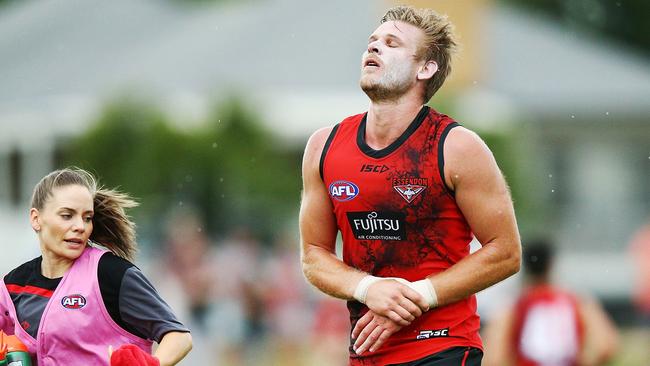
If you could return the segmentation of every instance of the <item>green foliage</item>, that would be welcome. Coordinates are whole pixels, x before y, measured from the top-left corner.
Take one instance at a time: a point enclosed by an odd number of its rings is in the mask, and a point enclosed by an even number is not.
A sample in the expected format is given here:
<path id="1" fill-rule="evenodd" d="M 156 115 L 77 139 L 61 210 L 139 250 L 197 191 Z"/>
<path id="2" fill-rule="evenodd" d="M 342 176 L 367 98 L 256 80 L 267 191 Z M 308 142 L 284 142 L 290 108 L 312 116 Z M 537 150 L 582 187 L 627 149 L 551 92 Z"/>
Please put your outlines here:
<path id="1" fill-rule="evenodd" d="M 201 213 L 211 234 L 222 232 L 238 226 L 248 226 L 264 237 L 272 236 L 274 228 L 288 220 L 295 213 L 300 191 L 300 153 L 283 151 L 269 133 L 260 128 L 257 118 L 235 99 L 215 107 L 203 128 L 184 132 L 174 128 L 168 119 L 152 105 L 132 99 L 123 99 L 109 104 L 100 117 L 86 133 L 61 147 L 63 165 L 76 165 L 94 171 L 106 186 L 116 186 L 140 199 L 142 205 L 135 213 L 138 219 L 149 230 L 147 234 L 156 236 L 161 229 L 159 224 L 170 210 L 180 206 L 193 207 Z"/>
<path id="2" fill-rule="evenodd" d="M 485 132 L 481 131 L 480 135 L 492 152 L 509 185 L 517 213 L 520 218 L 528 214 L 527 208 L 529 195 L 525 190 L 523 177 L 520 173 L 523 164 L 522 153 L 517 143 L 517 135 L 511 132 L 507 133 L 503 132 Z"/>
<path id="3" fill-rule="evenodd" d="M 641 0 L 504 0 L 500 0 L 505 3 L 515 4 L 534 12 L 555 18 L 573 28 L 590 33 L 596 33 L 603 37 L 611 38 L 619 42 L 638 49 L 650 56 L 650 24 L 647 20 L 650 9 L 650 2 Z"/>

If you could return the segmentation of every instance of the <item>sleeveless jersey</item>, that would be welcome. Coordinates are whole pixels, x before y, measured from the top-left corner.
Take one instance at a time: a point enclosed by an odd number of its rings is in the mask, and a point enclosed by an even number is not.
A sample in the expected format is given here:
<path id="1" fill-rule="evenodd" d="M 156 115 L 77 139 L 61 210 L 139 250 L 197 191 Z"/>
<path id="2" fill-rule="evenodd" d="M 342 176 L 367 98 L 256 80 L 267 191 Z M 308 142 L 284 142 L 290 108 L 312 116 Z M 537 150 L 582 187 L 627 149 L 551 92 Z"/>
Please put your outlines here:
<path id="1" fill-rule="evenodd" d="M 444 183 L 443 143 L 449 131 L 458 124 L 448 117 L 425 106 L 401 136 L 384 150 L 374 150 L 365 143 L 366 115 L 362 114 L 349 117 L 334 127 L 324 147 L 320 163 L 321 176 L 329 192 L 338 228 L 343 238 L 343 260 L 347 265 L 379 277 L 398 277 L 413 281 L 444 271 L 469 254 L 469 244 L 473 237 L 470 228 L 455 201 L 453 194 Z M 458 302 L 430 310 L 395 334 L 376 352 L 357 356 L 350 347 L 350 364 L 355 365 L 381 365 L 416 360 L 453 346 L 469 346 L 483 348 L 478 332 L 480 323 L 476 308 L 475 295 Z M 352 327 L 368 308 L 356 301 L 348 301 L 348 306 Z"/>
<path id="2" fill-rule="evenodd" d="M 577 359 L 581 349 L 583 337 L 583 328 L 579 317 L 577 299 L 572 295 L 566 292 L 548 285 L 540 285 L 531 288 L 520 297 L 515 305 L 513 338 L 511 340 L 513 347 L 516 351 L 517 366 L 542 366 L 546 365 L 563 366 L 577 365 Z"/>
<path id="3" fill-rule="evenodd" d="M 98 263 L 105 250 L 88 246 L 63 277 L 50 299 L 42 315 L 37 338 L 32 337 L 13 319 L 18 319 L 12 300 L 3 281 L 0 285 L 0 311 L 3 315 L 0 320 L 0 329 L 9 334 L 15 334 L 28 348 L 33 360 L 40 366 L 71 365 L 109 365 L 108 350 L 109 345 L 116 349 L 125 344 L 133 344 L 151 354 L 152 342 L 138 337 L 126 331 L 114 322 L 103 303 L 97 278 Z"/>

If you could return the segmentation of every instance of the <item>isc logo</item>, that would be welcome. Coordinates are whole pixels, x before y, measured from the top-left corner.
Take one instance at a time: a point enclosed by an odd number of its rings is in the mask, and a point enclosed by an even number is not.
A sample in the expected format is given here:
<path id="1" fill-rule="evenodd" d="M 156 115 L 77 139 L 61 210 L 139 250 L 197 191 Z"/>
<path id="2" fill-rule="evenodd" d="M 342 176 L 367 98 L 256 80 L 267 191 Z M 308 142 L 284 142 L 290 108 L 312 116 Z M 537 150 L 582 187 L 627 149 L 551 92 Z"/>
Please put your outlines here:
<path id="1" fill-rule="evenodd" d="M 85 306 L 86 304 L 86 298 L 79 294 L 73 294 L 75 295 L 71 295 L 63 297 L 61 301 L 62 306 L 68 309 L 79 309 Z"/>
<path id="2" fill-rule="evenodd" d="M 387 167 L 389 166 L 383 165 L 363 164 L 360 170 L 360 172 L 369 173 L 383 173 L 389 170 L 391 168 Z"/>
<path id="3" fill-rule="evenodd" d="M 359 192 L 359 189 L 354 183 L 346 181 L 340 180 L 334 182 L 330 184 L 329 189 L 330 194 L 335 200 L 340 201 L 347 201 L 351 200 L 357 196 Z"/>

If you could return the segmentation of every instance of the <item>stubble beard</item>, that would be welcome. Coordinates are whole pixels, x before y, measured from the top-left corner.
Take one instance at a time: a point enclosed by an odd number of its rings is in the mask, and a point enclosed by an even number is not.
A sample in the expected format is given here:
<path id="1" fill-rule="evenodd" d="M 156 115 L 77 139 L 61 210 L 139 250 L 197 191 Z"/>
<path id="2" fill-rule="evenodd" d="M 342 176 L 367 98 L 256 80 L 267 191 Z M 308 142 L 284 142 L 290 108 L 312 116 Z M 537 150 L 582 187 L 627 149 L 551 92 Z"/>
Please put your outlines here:
<path id="1" fill-rule="evenodd" d="M 373 102 L 381 102 L 396 101 L 405 94 L 413 86 L 414 82 L 411 70 L 407 66 L 396 65 L 386 70 L 379 79 L 372 79 L 372 75 L 363 75 L 360 79 L 360 87 Z"/>

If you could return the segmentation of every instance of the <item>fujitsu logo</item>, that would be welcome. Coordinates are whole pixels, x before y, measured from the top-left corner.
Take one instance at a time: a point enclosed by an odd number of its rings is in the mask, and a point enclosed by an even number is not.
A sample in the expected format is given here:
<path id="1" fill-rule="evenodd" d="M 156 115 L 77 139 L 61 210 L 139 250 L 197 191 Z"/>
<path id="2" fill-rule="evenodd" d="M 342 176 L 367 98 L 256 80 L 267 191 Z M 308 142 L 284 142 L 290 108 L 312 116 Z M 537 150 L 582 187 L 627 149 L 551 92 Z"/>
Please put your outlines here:
<path id="1" fill-rule="evenodd" d="M 401 241 L 406 239 L 405 220 L 405 214 L 399 212 L 377 211 L 364 211 L 360 212 L 347 212 L 346 214 L 351 228 L 357 240 L 386 240 Z"/>
<path id="2" fill-rule="evenodd" d="M 366 219 L 354 219 L 353 221 L 356 230 L 363 230 L 367 231 L 371 234 L 375 232 L 375 230 L 387 230 L 398 231 L 400 227 L 399 220 L 395 219 L 390 219 L 378 218 L 377 212 L 372 212 L 368 214 Z"/>

